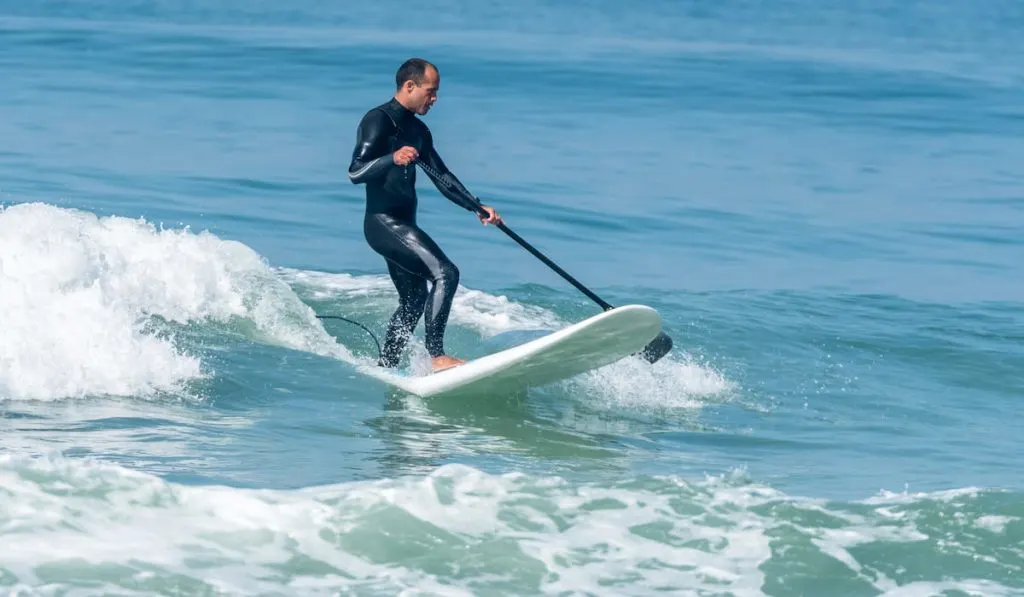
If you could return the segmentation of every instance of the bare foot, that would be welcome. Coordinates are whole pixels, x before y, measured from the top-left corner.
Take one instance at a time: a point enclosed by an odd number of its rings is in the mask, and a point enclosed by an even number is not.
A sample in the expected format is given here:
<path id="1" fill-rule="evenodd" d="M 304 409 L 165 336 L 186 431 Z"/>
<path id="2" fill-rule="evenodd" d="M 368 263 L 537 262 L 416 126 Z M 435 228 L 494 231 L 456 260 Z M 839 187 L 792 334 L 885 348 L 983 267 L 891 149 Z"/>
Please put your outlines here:
<path id="1" fill-rule="evenodd" d="M 460 365 L 465 363 L 465 361 L 457 358 L 445 355 L 432 358 L 433 372 L 437 372 Z"/>

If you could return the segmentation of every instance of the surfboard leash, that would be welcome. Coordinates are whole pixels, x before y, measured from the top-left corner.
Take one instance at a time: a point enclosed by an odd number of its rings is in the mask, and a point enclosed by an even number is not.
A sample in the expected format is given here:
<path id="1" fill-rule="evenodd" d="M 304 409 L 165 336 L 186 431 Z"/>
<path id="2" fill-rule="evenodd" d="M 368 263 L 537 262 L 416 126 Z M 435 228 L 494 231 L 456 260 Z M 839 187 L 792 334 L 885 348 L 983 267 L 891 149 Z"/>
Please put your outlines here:
<path id="1" fill-rule="evenodd" d="M 337 315 L 322 315 L 316 314 L 317 319 L 331 319 L 344 321 L 358 326 L 368 333 L 373 340 L 377 348 L 378 354 L 378 359 L 382 358 L 382 350 L 380 344 L 372 331 L 362 324 L 356 321 Z"/>

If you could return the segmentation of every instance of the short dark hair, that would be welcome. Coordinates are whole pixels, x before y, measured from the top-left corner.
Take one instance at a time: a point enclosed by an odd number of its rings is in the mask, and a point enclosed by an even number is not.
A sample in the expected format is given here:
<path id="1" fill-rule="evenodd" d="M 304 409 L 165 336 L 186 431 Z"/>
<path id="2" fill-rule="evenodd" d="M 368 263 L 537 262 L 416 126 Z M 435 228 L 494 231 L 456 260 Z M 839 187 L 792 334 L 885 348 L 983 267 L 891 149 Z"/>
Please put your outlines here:
<path id="1" fill-rule="evenodd" d="M 404 82 L 411 79 L 418 85 L 423 82 L 427 68 L 430 67 L 438 70 L 436 66 L 427 60 L 420 58 L 411 58 L 402 63 L 396 73 L 395 79 L 396 81 L 396 89 L 400 89 Z"/>

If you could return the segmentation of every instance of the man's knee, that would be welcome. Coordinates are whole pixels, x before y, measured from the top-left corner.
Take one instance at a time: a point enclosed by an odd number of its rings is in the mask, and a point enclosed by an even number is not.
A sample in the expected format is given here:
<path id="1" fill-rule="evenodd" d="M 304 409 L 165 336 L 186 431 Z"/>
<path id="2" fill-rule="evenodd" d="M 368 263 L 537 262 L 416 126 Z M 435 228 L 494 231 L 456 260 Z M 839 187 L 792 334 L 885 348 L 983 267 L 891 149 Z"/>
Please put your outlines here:
<path id="1" fill-rule="evenodd" d="M 460 273 L 457 267 L 452 263 L 447 261 L 442 263 L 438 272 L 436 282 L 444 282 L 445 284 L 453 289 L 457 287 L 460 277 Z"/>

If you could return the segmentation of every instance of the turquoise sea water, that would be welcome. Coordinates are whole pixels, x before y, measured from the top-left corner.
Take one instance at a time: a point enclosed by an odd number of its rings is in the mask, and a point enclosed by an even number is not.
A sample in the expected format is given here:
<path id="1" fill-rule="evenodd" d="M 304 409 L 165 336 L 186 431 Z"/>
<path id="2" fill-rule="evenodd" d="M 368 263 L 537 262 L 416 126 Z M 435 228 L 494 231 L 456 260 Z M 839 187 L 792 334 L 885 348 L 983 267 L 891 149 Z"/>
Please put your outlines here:
<path id="1" fill-rule="evenodd" d="M 642 2 L 529 0 L 504 6 L 455 0 L 412 6 L 390 0 L 363 6 L 311 2 L 0 1 L 0 592 L 13 595 L 1024 595 L 1024 489 L 1021 403 L 1024 387 L 1024 6 L 1013 2 Z M 314 313 L 351 316 L 380 334 L 396 300 L 380 259 L 362 239 L 363 190 L 345 178 L 358 118 L 391 95 L 396 66 L 413 54 L 430 58 L 442 69 L 440 101 L 426 118 L 443 157 L 470 189 L 501 211 L 509 226 L 612 304 L 641 303 L 658 308 L 677 349 L 654 367 L 631 359 L 521 397 L 423 400 L 398 393 L 356 371 L 373 353 L 373 341 L 354 325 L 316 320 Z M 446 201 L 421 177 L 421 223 L 456 262 L 463 276 L 446 343 L 453 354 L 471 358 L 597 313 L 596 306 L 504 235 Z M 422 367 L 423 343 L 417 338 L 407 366 Z"/>

